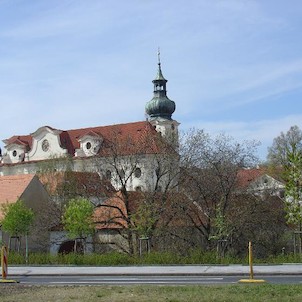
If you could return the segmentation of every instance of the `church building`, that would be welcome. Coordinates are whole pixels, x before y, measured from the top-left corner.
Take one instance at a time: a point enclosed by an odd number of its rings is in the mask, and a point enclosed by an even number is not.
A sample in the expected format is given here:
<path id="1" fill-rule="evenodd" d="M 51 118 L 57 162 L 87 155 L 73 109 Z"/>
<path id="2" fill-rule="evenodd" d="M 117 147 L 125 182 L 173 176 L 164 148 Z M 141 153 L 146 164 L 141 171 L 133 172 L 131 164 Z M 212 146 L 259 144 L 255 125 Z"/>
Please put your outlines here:
<path id="1" fill-rule="evenodd" d="M 154 88 L 153 97 L 145 106 L 145 111 L 148 116 L 147 121 L 142 121 L 122 124 L 67 130 L 61 130 L 48 126 L 42 126 L 33 133 L 25 135 L 16 135 L 4 140 L 5 146 L 0 158 L 0 176 L 22 174 L 34 174 L 56 163 L 53 169 L 57 171 L 63 171 L 67 169 L 74 171 L 97 172 L 103 177 L 110 179 L 115 188 L 119 189 L 124 177 L 127 181 L 127 190 L 147 191 L 154 186 L 156 170 L 155 157 L 157 164 L 160 156 L 167 151 L 167 146 L 177 154 L 178 140 L 178 122 L 172 119 L 172 115 L 176 108 L 174 101 L 168 99 L 166 86 L 168 81 L 164 78 L 161 68 L 161 63 L 159 58 L 157 75 L 153 81 Z"/>

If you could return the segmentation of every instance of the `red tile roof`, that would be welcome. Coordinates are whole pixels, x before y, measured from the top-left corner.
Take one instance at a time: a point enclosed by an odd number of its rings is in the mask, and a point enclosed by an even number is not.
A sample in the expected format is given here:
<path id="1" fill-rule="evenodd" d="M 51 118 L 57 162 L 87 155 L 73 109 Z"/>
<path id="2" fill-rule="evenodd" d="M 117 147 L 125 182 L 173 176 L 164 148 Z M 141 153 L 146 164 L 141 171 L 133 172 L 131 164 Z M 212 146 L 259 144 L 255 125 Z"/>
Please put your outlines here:
<path id="1" fill-rule="evenodd" d="M 8 145 L 13 144 L 18 144 L 27 146 L 29 150 L 32 146 L 32 136 L 30 135 L 25 135 L 23 136 L 13 136 L 10 138 L 3 141 Z"/>
<path id="2" fill-rule="evenodd" d="M 16 202 L 22 195 L 32 180 L 35 176 L 36 175 L 30 174 L 26 174 L 22 175 L 17 175 L 1 176 L 0 179 L 0 206 L 3 204 Z M 0 219 L 1 217 L 1 212 L 3 211 L 0 211 Z"/>
<path id="3" fill-rule="evenodd" d="M 69 130 L 67 132 L 69 138 L 65 137 L 66 141 L 65 147 L 69 150 L 74 150 L 80 148 L 80 144 L 78 140 L 80 138 L 84 135 L 90 132 L 94 132 L 104 138 L 104 144 L 106 148 L 100 148 L 100 153 L 103 155 L 110 153 L 109 148 L 111 143 L 115 144 L 116 150 L 118 152 L 122 155 L 133 154 L 140 152 L 147 153 L 151 153 L 158 152 L 158 147 L 156 144 L 156 137 L 158 137 L 158 133 L 156 131 L 149 122 L 135 122 L 133 123 L 121 124 L 99 127 L 81 129 Z"/>
<path id="4" fill-rule="evenodd" d="M 75 150 L 80 148 L 79 139 L 88 134 L 102 137 L 104 140 L 103 145 L 105 148 L 101 147 L 99 153 L 103 155 L 109 154 L 110 145 L 118 143 L 120 146 L 118 152 L 122 155 L 141 153 L 158 153 L 160 148 L 158 142 L 160 136 L 151 124 L 147 121 L 140 121 L 142 122 L 137 122 L 104 126 L 75 129 L 63 131 L 60 134 L 60 139 L 61 147 L 67 149 L 69 154 L 73 156 L 75 155 Z M 32 135 L 25 135 L 23 136 L 14 136 L 4 141 L 8 145 L 13 143 L 17 140 L 27 145 L 30 150 L 32 146 Z M 49 126 L 48 128 L 55 130 Z"/>
<path id="5" fill-rule="evenodd" d="M 119 191 L 115 196 L 110 198 L 103 203 L 102 206 L 97 207 L 94 212 L 93 219 L 96 224 L 95 228 L 100 230 L 101 229 L 120 229 L 127 228 L 127 224 L 125 218 L 127 217 L 125 204 Z"/>
<path id="6" fill-rule="evenodd" d="M 64 185 L 66 190 L 71 188 L 74 194 L 95 197 L 108 197 L 113 195 L 116 191 L 112 185 L 109 180 L 101 179 L 98 173 L 88 172 L 81 172 L 68 171 L 64 172 L 56 172 L 40 174 L 38 176 L 41 183 L 45 186 L 47 190 L 50 195 L 57 195 L 64 190 Z"/>
<path id="7" fill-rule="evenodd" d="M 267 173 L 265 169 L 258 169 L 254 168 L 256 169 L 243 169 L 238 171 L 237 178 L 237 185 L 241 188 L 245 188 L 247 187 L 253 182 L 257 179 Z"/>
<path id="8" fill-rule="evenodd" d="M 101 136 L 97 133 L 91 130 L 89 130 L 89 131 L 83 134 L 79 137 L 77 138 L 79 139 L 85 136 L 99 137 Z"/>

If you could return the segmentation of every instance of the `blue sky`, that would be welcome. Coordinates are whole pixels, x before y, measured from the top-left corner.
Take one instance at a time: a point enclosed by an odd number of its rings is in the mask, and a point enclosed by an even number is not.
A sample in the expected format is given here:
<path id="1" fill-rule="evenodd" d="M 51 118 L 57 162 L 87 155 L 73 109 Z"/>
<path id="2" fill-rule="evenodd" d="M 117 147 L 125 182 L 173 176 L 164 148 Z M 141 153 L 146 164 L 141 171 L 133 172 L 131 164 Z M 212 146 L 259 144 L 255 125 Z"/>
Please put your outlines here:
<path id="1" fill-rule="evenodd" d="M 250 139 L 260 140 L 259 157 L 264 159 L 274 137 L 296 124 L 302 129 L 302 0 L 143 0 L 43 0 L 0 0 L 0 60 L 1 140 L 19 134 L 28 134 L 45 125 L 64 130 L 78 128 L 144 120 L 144 106 L 152 97 L 152 81 L 157 71 L 157 48 L 160 47 L 163 74 L 168 80 L 168 97 L 176 102 L 176 111 L 173 117 L 181 123 L 180 130 L 186 130 L 192 127 L 202 128 L 212 134 L 224 132 L 239 140 Z"/>

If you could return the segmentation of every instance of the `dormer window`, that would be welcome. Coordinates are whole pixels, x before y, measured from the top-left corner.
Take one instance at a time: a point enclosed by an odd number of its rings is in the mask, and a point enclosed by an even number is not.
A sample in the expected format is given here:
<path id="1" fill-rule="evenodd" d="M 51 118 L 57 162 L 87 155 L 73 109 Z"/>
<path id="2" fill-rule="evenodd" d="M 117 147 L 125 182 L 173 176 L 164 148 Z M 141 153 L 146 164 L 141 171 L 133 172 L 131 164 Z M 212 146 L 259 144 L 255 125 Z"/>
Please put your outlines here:
<path id="1" fill-rule="evenodd" d="M 5 155 L 1 158 L 1 155 L 0 158 L 1 162 L 6 163 L 17 163 L 21 161 L 24 161 L 24 156 L 26 151 L 27 145 L 20 140 L 18 139 L 15 140 L 11 142 L 7 141 L 3 141 L 8 144 L 5 147 L 7 151 Z"/>
<path id="2" fill-rule="evenodd" d="M 83 135 L 78 138 L 79 144 L 80 142 L 80 147 L 81 153 L 85 156 L 91 156 L 95 155 L 99 152 L 101 145 L 103 141 L 103 137 L 99 134 L 96 133 L 92 131 L 90 131 Z"/>
<path id="3" fill-rule="evenodd" d="M 106 172 L 106 178 L 107 180 L 111 180 L 112 176 L 111 172 L 112 171 L 108 170 Z"/>
<path id="4" fill-rule="evenodd" d="M 119 174 L 120 178 L 124 179 L 125 177 L 125 173 L 124 169 L 120 169 Z"/>
<path id="5" fill-rule="evenodd" d="M 86 149 L 88 150 L 92 149 L 90 148 L 92 147 L 91 142 L 87 142 L 86 145 Z"/>
<path id="6" fill-rule="evenodd" d="M 134 175 L 136 178 L 140 178 L 141 174 L 141 169 L 140 168 L 136 168 L 134 171 Z"/>
<path id="7" fill-rule="evenodd" d="M 44 139 L 42 143 L 42 149 L 45 153 L 46 152 L 49 150 L 50 145 L 47 139 Z"/>

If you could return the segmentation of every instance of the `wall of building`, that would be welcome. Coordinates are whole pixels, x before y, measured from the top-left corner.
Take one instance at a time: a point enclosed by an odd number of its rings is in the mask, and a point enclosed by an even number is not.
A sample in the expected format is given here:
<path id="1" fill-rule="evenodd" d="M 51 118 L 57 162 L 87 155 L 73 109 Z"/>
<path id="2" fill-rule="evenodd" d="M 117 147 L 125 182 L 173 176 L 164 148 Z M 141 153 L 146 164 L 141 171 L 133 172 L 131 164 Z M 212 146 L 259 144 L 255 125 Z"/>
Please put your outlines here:
<path id="1" fill-rule="evenodd" d="M 50 245 L 49 250 L 50 254 L 55 255 L 59 253 L 60 248 L 65 242 L 72 241 L 74 242 L 74 240 L 69 238 L 68 235 L 69 234 L 65 231 L 51 231 L 49 235 L 49 239 Z M 94 250 L 93 237 L 91 237 L 89 236 L 86 241 L 86 248 L 85 253 L 92 253 Z"/>

